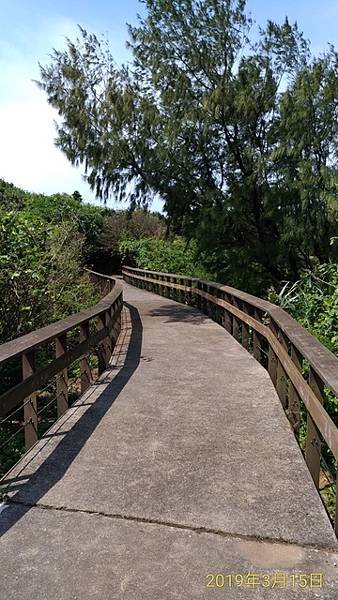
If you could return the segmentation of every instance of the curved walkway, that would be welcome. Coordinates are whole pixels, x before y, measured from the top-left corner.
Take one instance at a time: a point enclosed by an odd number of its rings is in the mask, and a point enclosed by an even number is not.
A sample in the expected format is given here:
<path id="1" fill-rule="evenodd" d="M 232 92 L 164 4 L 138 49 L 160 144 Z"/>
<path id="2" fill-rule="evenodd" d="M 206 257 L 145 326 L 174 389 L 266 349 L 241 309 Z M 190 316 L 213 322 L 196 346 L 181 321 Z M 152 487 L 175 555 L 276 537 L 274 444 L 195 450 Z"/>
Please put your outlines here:
<path id="1" fill-rule="evenodd" d="M 156 600 L 292 598 L 338 598 L 336 539 L 268 374 L 237 342 L 218 325 L 194 309 L 124 284 L 123 328 L 110 368 L 10 473 L 11 501 L 0 513 L 1 588 L 6 591 L 6 600 Z M 226 577 L 216 579 L 211 576 L 222 572 Z"/>

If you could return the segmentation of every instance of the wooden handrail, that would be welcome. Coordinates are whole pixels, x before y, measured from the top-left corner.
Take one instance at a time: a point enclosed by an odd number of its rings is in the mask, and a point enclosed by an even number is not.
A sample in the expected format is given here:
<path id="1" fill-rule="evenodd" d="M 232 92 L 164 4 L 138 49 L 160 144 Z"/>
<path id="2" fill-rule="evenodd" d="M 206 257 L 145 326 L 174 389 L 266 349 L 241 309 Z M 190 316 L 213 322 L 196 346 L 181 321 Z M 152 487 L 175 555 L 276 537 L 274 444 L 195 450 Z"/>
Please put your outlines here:
<path id="1" fill-rule="evenodd" d="M 97 284 L 106 295 L 94 306 L 6 343 L 0 346 L 0 367 L 12 360 L 21 358 L 22 364 L 22 381 L 8 390 L 0 396 L 0 416 L 6 416 L 9 412 L 23 404 L 25 416 L 25 446 L 29 449 L 37 440 L 37 420 L 36 393 L 55 376 L 59 376 L 57 380 L 57 396 L 58 416 L 62 415 L 68 407 L 68 379 L 67 368 L 78 359 L 81 358 L 81 392 L 85 391 L 90 385 L 90 368 L 87 355 L 95 348 L 99 359 L 98 372 L 102 372 L 107 366 L 109 361 L 120 330 L 120 319 L 123 302 L 122 291 L 122 286 L 112 277 L 87 270 L 92 281 Z M 36 351 L 51 342 L 55 344 L 55 358 L 46 366 L 40 368 L 36 366 Z M 79 340 L 67 349 L 67 334 L 75 330 Z M 94 332 L 90 332 L 90 325 L 94 320 L 95 326 Z"/>
<path id="2" fill-rule="evenodd" d="M 265 339 L 267 359 L 265 364 L 284 408 L 296 433 L 300 424 L 301 400 L 305 405 L 307 412 L 307 432 L 305 454 L 305 459 L 317 489 L 319 489 L 320 459 L 323 440 L 338 461 L 338 429 L 323 406 L 325 385 L 338 397 L 338 359 L 285 311 L 272 303 L 232 287 L 191 277 L 163 273 L 124 266 L 122 271 L 124 279 L 128 282 L 158 293 L 172 289 L 176 294 L 176 300 L 195 305 L 219 323 L 240 342 L 247 350 L 251 350 L 255 358 L 264 363 L 261 343 Z M 303 360 L 309 363 L 309 373 L 308 380 L 303 377 Z M 336 522 L 335 529 L 338 534 L 338 507 L 336 507 Z"/>

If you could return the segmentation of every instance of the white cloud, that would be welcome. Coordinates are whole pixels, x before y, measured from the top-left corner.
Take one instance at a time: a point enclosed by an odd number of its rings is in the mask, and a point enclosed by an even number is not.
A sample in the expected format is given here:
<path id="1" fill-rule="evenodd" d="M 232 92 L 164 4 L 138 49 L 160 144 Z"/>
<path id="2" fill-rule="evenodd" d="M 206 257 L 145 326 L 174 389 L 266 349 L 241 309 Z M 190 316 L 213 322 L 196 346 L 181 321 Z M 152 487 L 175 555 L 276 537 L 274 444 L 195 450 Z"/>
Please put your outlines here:
<path id="1" fill-rule="evenodd" d="M 39 77 L 38 61 L 46 62 L 48 54 L 54 46 L 60 48 L 64 43 L 65 36 L 74 38 L 77 32 L 77 26 L 63 19 L 53 27 L 42 27 L 34 40 L 34 52 L 24 52 L 27 42 L 24 31 L 19 32 L 21 45 L 12 46 L 2 43 L 0 50 L 0 177 L 28 190 L 46 193 L 63 192 L 71 193 L 76 189 L 80 191 L 84 198 L 93 201 L 94 195 L 87 184 L 83 181 L 81 170 L 73 167 L 59 149 L 55 148 L 54 141 L 56 133 L 54 123 L 57 114 L 48 104 L 45 96 L 32 80 Z"/>
<path id="2" fill-rule="evenodd" d="M 54 144 L 56 133 L 54 121 L 58 116 L 55 110 L 48 105 L 45 94 L 37 86 L 33 79 L 39 79 L 39 70 L 38 63 L 48 64 L 48 56 L 54 47 L 60 50 L 65 44 L 65 36 L 73 40 L 78 34 L 78 26 L 65 18 L 52 23 L 45 21 L 40 24 L 33 39 L 31 32 L 23 28 L 15 34 L 12 45 L 0 41 L 0 177 L 26 190 L 49 194 L 59 192 L 73 193 L 76 189 L 82 194 L 83 198 L 91 202 L 99 203 L 89 186 L 83 179 L 81 170 L 72 166 L 61 151 Z M 153 203 L 153 210 L 161 210 L 162 203 L 159 199 Z M 109 205 L 122 206 L 110 200 Z"/>

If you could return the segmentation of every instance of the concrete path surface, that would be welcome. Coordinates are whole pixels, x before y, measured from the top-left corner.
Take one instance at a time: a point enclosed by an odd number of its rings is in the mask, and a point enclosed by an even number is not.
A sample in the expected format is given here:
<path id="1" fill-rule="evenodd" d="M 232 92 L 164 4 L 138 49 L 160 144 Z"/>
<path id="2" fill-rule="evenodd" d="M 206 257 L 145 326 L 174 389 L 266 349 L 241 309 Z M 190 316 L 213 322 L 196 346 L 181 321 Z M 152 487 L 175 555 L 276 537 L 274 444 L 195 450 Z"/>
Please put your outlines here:
<path id="1" fill-rule="evenodd" d="M 225 330 L 194 309 L 124 284 L 123 327 L 111 366 L 8 475 L 9 500 L 0 513 L 0 586 L 5 600 L 189 600 L 322 598 L 326 600 L 338 599 L 338 558 L 336 538 L 268 374 Z"/>

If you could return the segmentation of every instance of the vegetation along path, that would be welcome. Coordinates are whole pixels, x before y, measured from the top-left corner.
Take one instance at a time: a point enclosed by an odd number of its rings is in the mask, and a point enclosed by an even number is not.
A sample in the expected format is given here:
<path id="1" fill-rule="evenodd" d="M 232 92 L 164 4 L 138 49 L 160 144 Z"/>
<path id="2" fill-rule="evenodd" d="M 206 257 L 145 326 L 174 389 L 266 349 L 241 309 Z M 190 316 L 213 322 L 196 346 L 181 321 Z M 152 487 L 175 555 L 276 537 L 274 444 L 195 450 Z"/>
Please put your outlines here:
<path id="1" fill-rule="evenodd" d="M 267 598 L 336 598 L 337 548 L 334 533 L 271 381 L 263 367 L 223 329 L 199 311 L 124 283 L 123 327 L 109 368 L 56 423 L 50 432 L 29 451 L 10 475 L 11 501 L 2 509 L 0 520 L 2 556 L 1 561 L 2 586 L 8 600 L 100 600 L 127 599 L 150 600 L 228 598 L 244 599 Z M 312 587 L 297 585 L 295 573 L 312 575 Z M 254 582 L 265 574 L 266 589 Z M 218 572 L 230 578 L 214 577 Z"/>

